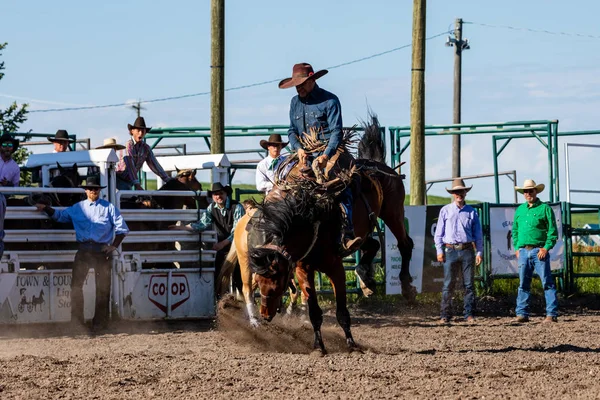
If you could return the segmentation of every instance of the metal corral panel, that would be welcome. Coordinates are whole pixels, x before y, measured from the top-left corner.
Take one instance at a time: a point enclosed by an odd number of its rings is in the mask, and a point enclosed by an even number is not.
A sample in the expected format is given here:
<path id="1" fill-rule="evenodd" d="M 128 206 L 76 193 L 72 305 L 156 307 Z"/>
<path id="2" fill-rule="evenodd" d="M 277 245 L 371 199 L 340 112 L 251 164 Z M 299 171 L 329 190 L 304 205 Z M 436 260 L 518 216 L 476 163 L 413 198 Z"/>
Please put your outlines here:
<path id="1" fill-rule="evenodd" d="M 182 250 L 180 251 L 174 250 L 172 251 L 140 251 L 124 252 L 122 253 L 123 269 L 128 272 L 142 269 L 144 263 L 190 262 L 195 262 L 199 261 L 200 255 L 200 251 L 196 250 Z M 216 251 L 212 250 L 203 250 L 201 254 L 201 262 L 214 263 L 215 259 Z"/>
<path id="2" fill-rule="evenodd" d="M 75 242 L 75 230 L 37 230 L 7 230 L 4 240 L 6 243 L 13 242 Z"/>
<path id="3" fill-rule="evenodd" d="M 21 271 L 13 273 L 0 273 L 0 324 L 35 323 L 64 322 L 70 321 L 71 313 L 70 303 L 71 299 L 71 270 L 66 270 Z M 89 320 L 94 317 L 95 291 L 95 272 L 91 268 L 83 287 L 84 299 L 84 317 Z"/>
<path id="4" fill-rule="evenodd" d="M 215 316 L 214 284 L 214 268 L 201 269 L 166 270 L 152 270 L 123 273 L 120 288 L 120 317 L 126 319 L 147 320 L 151 319 L 204 318 L 211 318 Z"/>
<path id="5" fill-rule="evenodd" d="M 210 154 L 208 155 L 192 155 L 170 156 L 157 156 L 158 161 L 165 171 L 174 171 L 177 169 L 208 169 L 216 167 L 221 167 L 226 168 L 232 165 L 225 154 Z M 149 168 L 146 163 L 143 166 L 143 171 L 148 173 L 152 172 Z"/>
<path id="6" fill-rule="evenodd" d="M 125 238 L 123 242 L 126 243 L 145 243 L 168 242 L 178 241 L 179 242 L 198 242 L 199 235 L 196 233 L 192 233 L 184 231 L 131 231 Z M 204 231 L 201 235 L 202 242 L 213 243 L 217 243 L 217 235 L 215 231 Z"/>
<path id="7" fill-rule="evenodd" d="M 97 149 L 99 150 L 79 151 L 72 151 L 57 153 L 53 153 L 31 154 L 28 158 L 25 164 L 25 167 L 32 168 L 48 165 L 56 165 L 57 162 L 64 166 L 70 166 L 75 163 L 92 163 L 96 164 L 109 162 L 114 163 L 118 163 L 118 157 L 113 149 Z"/>
<path id="8" fill-rule="evenodd" d="M 195 221 L 199 220 L 199 214 L 198 210 L 190 209 L 175 209 L 171 210 L 167 209 L 156 210 L 148 209 L 121 209 L 120 211 L 126 222 L 133 221 Z"/>

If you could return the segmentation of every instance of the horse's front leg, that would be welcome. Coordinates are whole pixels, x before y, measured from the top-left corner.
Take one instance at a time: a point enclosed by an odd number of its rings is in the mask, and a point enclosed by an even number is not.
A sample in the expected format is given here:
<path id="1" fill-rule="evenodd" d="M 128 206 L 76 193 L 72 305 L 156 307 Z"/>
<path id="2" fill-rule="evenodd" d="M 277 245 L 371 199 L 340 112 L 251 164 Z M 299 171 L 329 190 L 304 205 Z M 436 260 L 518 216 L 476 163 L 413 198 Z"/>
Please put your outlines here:
<path id="1" fill-rule="evenodd" d="M 351 328 L 351 318 L 347 307 L 346 290 L 346 281 L 345 272 L 341 257 L 337 257 L 333 260 L 325 265 L 329 266 L 327 275 L 328 275 L 332 284 L 336 301 L 336 317 L 339 324 L 343 329 L 348 347 L 351 351 L 359 348 L 352 337 Z"/>
<path id="2" fill-rule="evenodd" d="M 249 265 L 243 265 L 244 259 L 240 258 L 239 260 L 240 264 L 240 269 L 242 284 L 242 290 L 246 307 L 246 309 L 250 324 L 253 327 L 259 327 L 259 322 L 256 316 L 256 312 L 254 300 L 253 277 Z"/>
<path id="3" fill-rule="evenodd" d="M 303 265 L 302 263 L 298 263 L 296 270 L 296 275 L 303 293 L 307 300 L 310 321 L 313 327 L 314 335 L 313 350 L 319 350 L 323 356 L 327 353 L 323 341 L 321 332 L 321 328 L 323 321 L 323 313 L 318 303 L 314 282 L 314 271 L 310 269 L 307 265 Z M 306 271 L 305 268 L 309 269 L 310 273 Z"/>

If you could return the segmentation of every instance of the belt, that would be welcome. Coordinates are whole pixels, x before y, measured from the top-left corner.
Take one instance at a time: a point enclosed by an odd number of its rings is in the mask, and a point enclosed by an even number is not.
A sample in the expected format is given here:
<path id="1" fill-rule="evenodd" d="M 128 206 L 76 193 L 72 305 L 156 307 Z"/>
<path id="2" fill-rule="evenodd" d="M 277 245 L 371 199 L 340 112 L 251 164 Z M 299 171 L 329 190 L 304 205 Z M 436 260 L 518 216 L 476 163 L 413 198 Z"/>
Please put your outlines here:
<path id="1" fill-rule="evenodd" d="M 78 243 L 80 251 L 81 250 L 97 252 L 101 252 L 103 247 L 106 245 L 104 244 L 91 241 L 87 241 L 89 242 L 80 242 Z"/>
<path id="2" fill-rule="evenodd" d="M 465 243 L 449 244 L 445 244 L 445 247 L 450 248 L 457 250 L 462 250 L 470 248 L 472 249 L 473 242 L 469 242 Z"/>
<path id="3" fill-rule="evenodd" d="M 539 248 L 543 246 L 540 245 L 525 245 L 521 247 L 524 248 L 528 250 L 531 250 L 535 248 Z"/>

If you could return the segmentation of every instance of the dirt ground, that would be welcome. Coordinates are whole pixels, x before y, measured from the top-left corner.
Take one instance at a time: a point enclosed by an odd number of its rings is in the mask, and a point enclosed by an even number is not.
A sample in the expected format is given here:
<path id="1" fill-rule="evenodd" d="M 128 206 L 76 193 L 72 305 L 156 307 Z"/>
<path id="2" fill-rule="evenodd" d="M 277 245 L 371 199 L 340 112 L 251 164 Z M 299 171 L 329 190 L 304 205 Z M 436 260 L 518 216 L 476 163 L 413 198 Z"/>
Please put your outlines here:
<path id="1" fill-rule="evenodd" d="M 320 398 L 326 399 L 393 398 L 598 398 L 600 394 L 600 312 L 579 307 L 566 311 L 555 324 L 541 324 L 543 315 L 535 315 L 528 324 L 514 324 L 508 312 L 482 315 L 471 326 L 457 318 L 448 326 L 437 325 L 437 307 L 399 305 L 352 309 L 354 338 L 362 347 L 362 352 L 349 353 L 332 310 L 327 311 L 323 332 L 328 354 L 324 357 L 311 353 L 312 329 L 299 318 L 278 317 L 271 323 L 252 330 L 248 326 L 239 307 L 229 307 L 221 311 L 218 321 L 163 323 L 114 324 L 107 330 L 95 335 L 71 331 L 64 326 L 1 327 L 0 332 L 0 399 L 56 398 L 117 399 L 164 398 L 168 399 L 211 398 L 245 399 Z"/>

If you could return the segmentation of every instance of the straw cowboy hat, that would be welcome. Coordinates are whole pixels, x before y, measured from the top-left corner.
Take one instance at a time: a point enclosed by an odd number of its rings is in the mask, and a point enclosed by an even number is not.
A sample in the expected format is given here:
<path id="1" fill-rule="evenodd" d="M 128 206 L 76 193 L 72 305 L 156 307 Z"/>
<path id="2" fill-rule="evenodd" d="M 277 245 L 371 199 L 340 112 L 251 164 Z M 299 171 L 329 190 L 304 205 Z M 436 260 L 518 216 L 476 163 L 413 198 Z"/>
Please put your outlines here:
<path id="1" fill-rule="evenodd" d="M 544 190 L 545 186 L 544 184 L 536 184 L 535 180 L 530 179 L 526 179 L 522 187 L 515 186 L 515 190 L 520 193 L 522 193 L 527 189 L 536 189 L 536 193 L 540 193 Z"/>
<path id="2" fill-rule="evenodd" d="M 470 187 L 466 187 L 463 179 L 454 179 L 452 182 L 452 186 L 450 189 L 446 187 L 447 192 L 450 193 L 461 190 L 466 190 L 464 191 L 469 192 L 472 188 L 472 184 Z"/>
<path id="3" fill-rule="evenodd" d="M 128 123 L 128 128 L 130 131 L 134 128 L 140 129 L 144 129 L 147 131 L 151 130 L 152 129 L 151 127 L 147 127 L 145 121 L 143 117 L 137 117 L 133 125 L 129 124 Z"/>
<path id="4" fill-rule="evenodd" d="M 16 139 L 8 133 L 5 133 L 0 136 L 0 143 L 8 142 L 12 142 L 13 144 L 13 152 L 16 151 L 19 146 L 19 141 L 20 140 Z"/>
<path id="5" fill-rule="evenodd" d="M 232 187 L 228 185 L 224 186 L 219 182 L 217 182 L 212 184 L 211 189 L 207 191 L 207 196 L 212 196 L 214 192 L 223 191 L 229 196 L 232 194 Z"/>
<path id="6" fill-rule="evenodd" d="M 115 150 L 120 150 L 125 149 L 125 145 L 117 144 L 117 142 L 115 138 L 106 138 L 108 139 L 104 139 L 103 145 L 95 148 L 98 149 L 102 149 L 111 148 Z"/>
<path id="7" fill-rule="evenodd" d="M 61 129 L 56 132 L 55 136 L 48 137 L 49 142 L 65 142 L 72 143 L 76 140 L 69 138 L 69 133 L 65 130 Z"/>
<path id="8" fill-rule="evenodd" d="M 80 188 L 89 189 L 96 188 L 104 189 L 107 186 L 101 186 L 100 183 L 100 177 L 97 175 L 93 175 L 91 176 L 90 176 L 86 179 L 86 183 L 84 184 L 79 185 Z"/>
<path id="9" fill-rule="evenodd" d="M 303 83 L 307 80 L 310 79 L 316 80 L 328 73 L 328 70 L 321 70 L 315 73 L 312 66 L 307 63 L 294 64 L 293 68 L 292 77 L 284 79 L 279 82 L 279 89 L 285 89 L 294 87 Z"/>
<path id="10" fill-rule="evenodd" d="M 271 134 L 268 139 L 269 140 L 261 140 L 260 142 L 260 146 L 264 149 L 268 149 L 269 144 L 270 145 L 278 145 L 282 148 L 286 146 L 290 142 L 283 142 L 280 134 Z"/>

